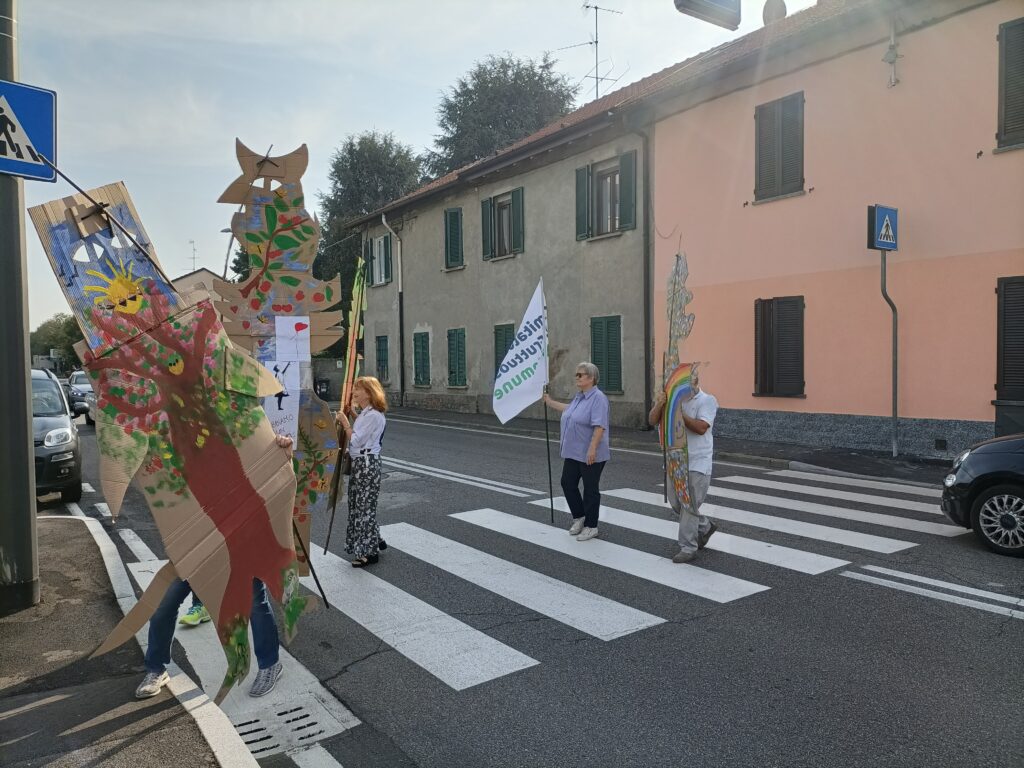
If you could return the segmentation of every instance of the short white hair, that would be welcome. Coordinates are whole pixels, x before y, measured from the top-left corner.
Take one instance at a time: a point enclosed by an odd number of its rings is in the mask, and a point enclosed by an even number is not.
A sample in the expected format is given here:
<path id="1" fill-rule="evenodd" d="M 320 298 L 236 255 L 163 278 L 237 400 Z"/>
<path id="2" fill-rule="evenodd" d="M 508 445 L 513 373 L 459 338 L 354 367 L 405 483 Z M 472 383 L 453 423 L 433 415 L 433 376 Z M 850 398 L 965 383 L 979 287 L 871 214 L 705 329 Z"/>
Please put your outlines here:
<path id="1" fill-rule="evenodd" d="M 588 361 L 582 361 L 576 367 L 576 371 L 583 371 L 593 380 L 595 386 L 599 383 L 599 370 L 596 365 Z"/>

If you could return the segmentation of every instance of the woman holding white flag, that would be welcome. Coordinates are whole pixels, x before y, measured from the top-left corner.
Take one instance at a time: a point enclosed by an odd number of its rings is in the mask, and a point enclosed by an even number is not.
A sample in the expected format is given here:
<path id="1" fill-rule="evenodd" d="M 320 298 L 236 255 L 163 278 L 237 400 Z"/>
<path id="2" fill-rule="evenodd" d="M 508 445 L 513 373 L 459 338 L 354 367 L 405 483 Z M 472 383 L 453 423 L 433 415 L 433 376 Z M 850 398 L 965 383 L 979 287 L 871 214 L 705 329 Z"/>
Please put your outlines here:
<path id="1" fill-rule="evenodd" d="M 590 362 L 582 362 L 576 367 L 575 380 L 578 393 L 570 403 L 563 403 L 555 400 L 545 393 L 543 397 L 545 403 L 561 413 L 560 428 L 560 454 L 564 460 L 561 485 L 573 518 L 568 534 L 577 536 L 577 541 L 586 541 L 599 536 L 598 525 L 600 502 L 599 482 L 605 463 L 610 459 L 609 436 L 609 402 L 605 394 L 598 388 L 599 372 L 597 366 Z M 582 479 L 583 493 L 581 497 L 579 485 Z"/>

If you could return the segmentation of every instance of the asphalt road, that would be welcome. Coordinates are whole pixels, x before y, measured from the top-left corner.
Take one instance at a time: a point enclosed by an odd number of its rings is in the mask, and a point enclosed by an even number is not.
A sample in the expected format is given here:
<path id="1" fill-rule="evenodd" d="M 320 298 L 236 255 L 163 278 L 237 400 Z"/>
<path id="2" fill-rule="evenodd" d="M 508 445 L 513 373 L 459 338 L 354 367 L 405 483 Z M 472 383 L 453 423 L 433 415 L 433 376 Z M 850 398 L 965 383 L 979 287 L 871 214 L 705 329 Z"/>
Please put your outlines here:
<path id="1" fill-rule="evenodd" d="M 548 525 L 546 444 L 540 439 L 391 420 L 385 442 L 386 471 L 378 510 L 381 525 L 400 525 L 380 562 L 352 583 L 352 569 L 342 560 L 320 557 L 318 573 L 341 594 L 340 606 L 306 617 L 289 651 L 362 723 L 320 742 L 323 753 L 344 766 L 785 766 L 1019 766 L 1024 764 L 1024 601 L 1024 562 L 988 553 L 970 533 L 950 536 L 933 498 L 909 488 L 860 487 L 735 465 L 716 464 L 710 503 L 720 508 L 719 532 L 693 566 L 672 566 L 671 513 L 655 503 L 661 494 L 660 454 L 615 450 L 602 478 L 603 504 L 613 507 L 596 542 L 579 543 Z M 140 492 L 132 488 L 114 529 L 132 528 L 158 556 L 163 550 Z M 83 426 L 86 480 L 99 489 L 94 435 Z M 340 503 L 330 551 L 344 559 L 345 510 Z M 96 492 L 82 499 L 82 511 L 98 516 Z M 260 761 L 268 767 L 297 764 L 279 754 Z M 322 546 L 328 524 L 320 519 L 312 537 Z M 561 595 L 556 581 L 592 594 Z M 560 466 L 555 443 L 553 465 L 556 498 Z M 137 556 L 114 536 L 127 564 Z M 567 528 L 569 515 L 555 511 L 555 525 Z M 191 661 L 177 648 L 175 657 L 188 669 Z"/>

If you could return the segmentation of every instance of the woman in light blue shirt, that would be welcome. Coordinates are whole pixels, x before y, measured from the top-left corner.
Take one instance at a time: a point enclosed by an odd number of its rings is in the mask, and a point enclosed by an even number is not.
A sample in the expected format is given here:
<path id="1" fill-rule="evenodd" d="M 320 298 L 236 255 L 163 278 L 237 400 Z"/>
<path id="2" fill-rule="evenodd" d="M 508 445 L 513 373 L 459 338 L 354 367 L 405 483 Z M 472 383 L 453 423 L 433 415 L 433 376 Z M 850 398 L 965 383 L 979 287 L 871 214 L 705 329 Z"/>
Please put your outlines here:
<path id="1" fill-rule="evenodd" d="M 579 391 L 570 403 L 561 403 L 544 394 L 544 402 L 561 413 L 560 453 L 564 461 L 561 482 L 573 520 L 568 533 L 577 537 L 577 541 L 585 541 L 599 536 L 598 525 L 600 502 L 599 482 L 605 463 L 610 459 L 609 436 L 609 402 L 605 394 L 597 388 L 599 373 L 598 367 L 589 362 L 582 362 L 576 367 L 575 382 Z M 582 479 L 583 493 L 581 497 L 579 486 Z"/>
<path id="2" fill-rule="evenodd" d="M 386 425 L 387 402 L 380 382 L 374 377 L 358 377 L 353 384 L 352 402 L 359 410 L 359 414 L 351 425 L 345 414 L 339 411 L 335 419 L 348 435 L 348 452 L 351 458 L 351 474 L 348 493 L 349 514 L 346 535 L 346 552 L 355 556 L 352 567 L 363 567 L 379 562 L 379 550 L 387 548 L 381 538 L 376 512 L 381 480 L 381 441 Z"/>

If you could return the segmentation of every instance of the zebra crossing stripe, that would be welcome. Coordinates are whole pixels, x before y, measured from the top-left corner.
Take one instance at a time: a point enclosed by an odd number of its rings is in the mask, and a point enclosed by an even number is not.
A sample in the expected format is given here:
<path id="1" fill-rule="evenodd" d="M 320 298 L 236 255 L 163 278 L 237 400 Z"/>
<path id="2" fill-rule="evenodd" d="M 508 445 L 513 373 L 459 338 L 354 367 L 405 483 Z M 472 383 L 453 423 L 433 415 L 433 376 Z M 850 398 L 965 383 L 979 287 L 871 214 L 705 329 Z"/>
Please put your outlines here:
<path id="1" fill-rule="evenodd" d="M 770 473 L 771 476 L 810 480 L 826 484 L 852 486 L 862 488 L 870 488 L 878 490 L 938 498 L 942 496 L 942 490 L 938 488 L 923 487 L 896 483 L 822 474 L 793 470 L 782 470 Z"/>
<path id="2" fill-rule="evenodd" d="M 1024 611 L 1020 611 L 953 595 L 867 575 L 852 571 L 843 571 L 840 575 L 861 581 L 935 599 L 1006 616 L 1017 619 L 1024 619 Z"/>
<path id="3" fill-rule="evenodd" d="M 138 560 L 142 562 L 150 561 L 158 559 L 152 551 L 138 535 L 136 532 L 130 529 L 123 529 L 118 531 L 119 535 Z"/>
<path id="4" fill-rule="evenodd" d="M 581 542 L 566 534 L 566 530 L 522 518 L 492 509 L 480 509 L 451 515 L 455 518 L 588 562 L 619 571 L 693 595 L 724 603 L 764 591 L 770 587 L 686 564 L 673 564 L 670 559 L 597 539 Z"/>
<path id="5" fill-rule="evenodd" d="M 708 492 L 712 496 L 753 503 L 850 521 L 864 523 L 941 536 L 953 537 L 971 532 L 967 529 L 951 525 L 839 507 L 787 498 L 748 492 L 717 486 L 713 486 Z"/>
<path id="6" fill-rule="evenodd" d="M 866 504 L 910 511 L 942 515 L 938 504 L 904 500 L 868 494 L 837 490 L 793 483 L 780 482 L 761 478 L 740 476 L 730 476 L 719 479 L 718 482 L 725 482 L 787 492 Z"/>
<path id="7" fill-rule="evenodd" d="M 424 465 L 416 464 L 391 458 L 386 458 L 381 461 L 386 466 L 396 467 L 403 470 L 439 479 L 477 487 L 521 498 L 541 493 L 534 490 L 490 480 L 447 471 Z"/>
<path id="8" fill-rule="evenodd" d="M 382 526 L 381 534 L 391 546 L 531 610 L 590 635 L 606 641 L 663 623 L 664 619 L 641 611 L 459 543 L 406 523 Z"/>
<path id="9" fill-rule="evenodd" d="M 719 551 L 752 560 L 808 574 L 815 575 L 847 565 L 849 561 L 732 535 L 718 531 L 707 543 L 707 549 Z M 672 540 L 677 540 L 679 523 L 602 505 L 600 511 L 600 522 L 618 526 Z M 564 497 L 554 499 L 556 508 L 568 512 L 568 505 Z M 549 502 L 545 499 L 529 503 L 547 508 Z"/>
<path id="10" fill-rule="evenodd" d="M 909 581 L 913 581 L 995 601 L 1007 603 L 1015 606 L 1024 609 L 1024 598 L 1020 598 L 965 586 L 886 568 L 872 565 L 864 565 L 861 569 L 892 576 Z"/>
<path id="11" fill-rule="evenodd" d="M 94 493 L 95 491 L 94 487 L 89 483 L 83 482 L 82 487 L 83 492 L 88 493 Z"/>
<path id="12" fill-rule="evenodd" d="M 112 517 L 109 507 L 106 503 L 99 502 L 93 505 L 99 515 L 99 516 L 108 518 Z"/>
<path id="13" fill-rule="evenodd" d="M 349 562 L 317 547 L 311 547 L 313 563 L 330 604 L 414 663 L 455 690 L 462 690 L 538 664 L 535 660 L 435 608 L 362 569 L 354 569 Z M 311 576 L 301 580 L 310 589 L 316 592 L 316 585 Z"/>
<path id="14" fill-rule="evenodd" d="M 829 542 L 874 552 L 889 554 L 915 547 L 914 543 L 795 520 L 720 506 L 706 502 L 700 506 L 701 513 L 717 519 L 817 540 Z M 633 489 L 616 489 L 602 492 L 602 496 L 610 496 L 668 508 L 669 504 L 663 503 L 662 495 Z"/>

